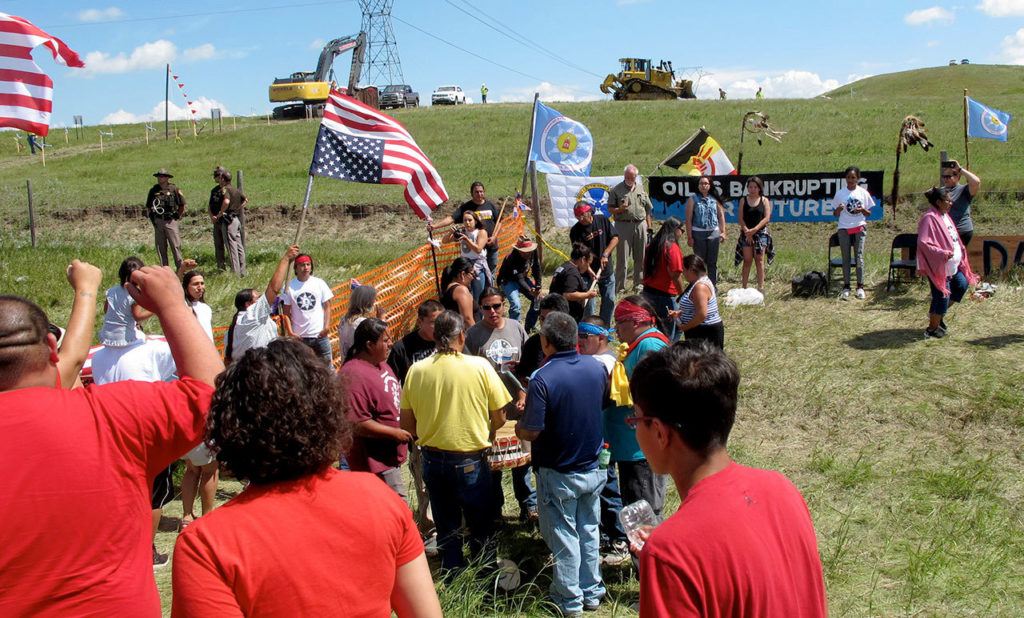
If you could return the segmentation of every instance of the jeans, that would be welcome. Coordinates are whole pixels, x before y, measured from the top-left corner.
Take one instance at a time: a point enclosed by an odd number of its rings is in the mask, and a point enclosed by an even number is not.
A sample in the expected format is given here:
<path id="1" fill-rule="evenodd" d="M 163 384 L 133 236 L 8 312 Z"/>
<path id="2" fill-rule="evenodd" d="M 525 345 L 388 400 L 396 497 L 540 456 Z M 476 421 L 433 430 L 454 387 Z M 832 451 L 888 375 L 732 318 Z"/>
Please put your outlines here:
<path id="1" fill-rule="evenodd" d="M 866 231 L 862 230 L 856 234 L 851 236 L 844 230 L 838 230 L 838 236 L 843 264 L 844 289 L 849 289 L 851 280 L 850 272 L 851 258 L 850 254 L 852 245 L 856 267 L 857 288 L 863 287 L 864 255 L 864 247 L 866 235 Z"/>
<path id="2" fill-rule="evenodd" d="M 619 514 L 623 506 L 618 483 L 618 479 L 614 465 L 609 465 L 606 471 L 606 482 L 600 494 L 600 518 L 601 524 L 600 529 L 602 542 L 613 543 L 619 541 L 627 542 L 627 536 L 619 519 Z"/>
<path id="3" fill-rule="evenodd" d="M 659 322 L 658 327 L 666 336 L 671 334 L 671 326 L 674 320 L 668 316 L 668 311 L 677 309 L 675 298 L 673 295 L 651 288 L 645 286 L 642 292 L 642 296 L 650 302 L 655 309 Z"/>
<path id="4" fill-rule="evenodd" d="M 509 307 L 508 318 L 514 320 L 519 320 L 522 314 L 522 300 L 521 296 L 525 296 L 515 282 L 507 282 L 501 287 L 509 301 Z M 530 307 L 526 315 L 526 320 L 524 324 L 525 330 L 529 333 L 535 325 L 539 316 L 539 309 L 537 306 L 536 299 L 530 299 Z"/>
<path id="5" fill-rule="evenodd" d="M 300 339 L 320 356 L 326 360 L 328 366 L 332 366 L 333 356 L 332 347 L 328 336 L 322 337 L 303 337 Z"/>
<path id="6" fill-rule="evenodd" d="M 537 508 L 537 499 L 536 492 L 531 483 L 531 470 L 529 465 L 511 469 L 513 490 L 522 516 Z M 501 518 L 505 500 L 502 482 L 503 474 L 502 470 L 493 471 L 492 487 L 495 510 L 495 519 Z"/>
<path id="7" fill-rule="evenodd" d="M 952 277 L 947 277 L 947 283 L 950 293 L 945 296 L 929 279 L 929 283 L 931 290 L 931 301 L 929 314 L 942 316 L 945 315 L 951 302 L 960 302 L 968 289 L 968 282 L 963 272 L 959 271 Z"/>
<path id="8" fill-rule="evenodd" d="M 483 454 L 466 454 L 442 453 L 422 448 L 423 473 L 438 536 L 437 540 L 442 569 L 459 569 L 465 566 L 461 533 L 463 518 L 469 530 L 470 550 L 473 557 L 488 558 L 484 554 L 490 544 L 493 533 L 493 503 L 491 471 Z"/>
<path id="9" fill-rule="evenodd" d="M 541 534 L 554 556 L 555 562 L 552 581 L 549 591 L 552 599 L 564 615 L 582 611 L 584 605 L 596 605 L 606 593 L 600 574 L 599 507 L 599 495 L 606 479 L 606 471 L 599 468 L 583 472 L 561 473 L 553 469 L 540 467 L 537 471 L 540 525 Z"/>
<path id="10" fill-rule="evenodd" d="M 712 283 L 717 284 L 717 265 L 721 236 L 717 235 L 711 239 L 711 235 L 717 232 L 695 230 L 692 234 L 694 243 L 693 250 L 694 254 L 702 258 L 706 264 L 707 274 Z"/>
<path id="11" fill-rule="evenodd" d="M 492 277 L 497 275 L 498 267 L 498 247 L 496 242 L 492 245 L 488 243 L 487 250 L 487 255 L 486 259 L 489 271 Z"/>
<path id="12" fill-rule="evenodd" d="M 611 324 L 615 303 L 615 273 L 609 272 L 608 276 L 598 280 L 598 286 L 600 301 L 600 316 L 607 327 Z M 584 315 L 592 315 L 598 312 L 596 310 L 597 298 L 587 300 L 584 312 Z"/>
<path id="13" fill-rule="evenodd" d="M 487 274 L 482 270 L 476 274 L 470 284 L 470 288 L 474 305 L 479 302 L 480 296 L 487 285 Z"/>

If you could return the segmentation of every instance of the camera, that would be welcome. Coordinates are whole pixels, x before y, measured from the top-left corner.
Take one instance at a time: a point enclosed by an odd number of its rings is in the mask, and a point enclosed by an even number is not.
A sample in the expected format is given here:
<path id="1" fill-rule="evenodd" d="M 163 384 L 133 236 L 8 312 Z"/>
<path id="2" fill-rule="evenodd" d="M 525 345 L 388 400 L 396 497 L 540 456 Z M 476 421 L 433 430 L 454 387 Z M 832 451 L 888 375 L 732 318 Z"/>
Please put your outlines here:
<path id="1" fill-rule="evenodd" d="M 466 230 L 464 226 L 455 226 L 452 231 L 453 237 L 456 239 L 460 239 L 466 237 Z"/>

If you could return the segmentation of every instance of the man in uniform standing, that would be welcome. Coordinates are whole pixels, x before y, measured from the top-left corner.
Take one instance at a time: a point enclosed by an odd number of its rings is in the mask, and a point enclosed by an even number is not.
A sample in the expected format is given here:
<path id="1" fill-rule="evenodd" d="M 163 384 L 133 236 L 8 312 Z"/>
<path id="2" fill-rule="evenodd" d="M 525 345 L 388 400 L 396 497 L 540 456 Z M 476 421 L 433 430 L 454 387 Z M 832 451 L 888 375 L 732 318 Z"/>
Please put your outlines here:
<path id="1" fill-rule="evenodd" d="M 462 222 L 465 211 L 474 211 L 479 217 L 488 235 L 487 252 L 487 262 L 492 276 L 496 274 L 497 270 L 498 248 L 497 239 L 494 233 L 499 211 L 491 201 L 486 198 L 484 185 L 479 181 L 474 181 L 471 186 L 471 200 L 464 203 L 454 211 L 453 215 L 444 217 L 441 221 L 428 224 L 428 228 L 432 230 L 445 227 L 455 222 Z"/>
<path id="2" fill-rule="evenodd" d="M 229 259 L 233 272 L 243 278 L 246 273 L 246 257 L 241 235 L 241 216 L 247 201 L 246 195 L 231 184 L 231 172 L 219 166 L 214 171 L 214 178 L 218 185 L 211 191 L 210 206 L 211 221 L 214 226 L 214 240 L 217 265 L 220 270 L 225 270 L 225 248 Z"/>
<path id="3" fill-rule="evenodd" d="M 624 171 L 624 180 L 609 191 L 608 200 L 608 211 L 614 216 L 619 240 L 616 250 L 616 293 L 620 293 L 626 288 L 626 254 L 628 250 L 633 262 L 633 288 L 638 289 L 642 282 L 645 247 L 652 224 L 651 216 L 652 204 L 638 175 L 638 169 L 632 164 L 628 164 Z"/>
<path id="4" fill-rule="evenodd" d="M 146 201 L 147 214 L 154 227 L 156 249 L 162 266 L 168 266 L 168 246 L 169 244 L 175 265 L 179 268 L 182 262 L 181 245 L 178 221 L 182 216 L 186 207 L 186 200 L 178 187 L 168 181 L 174 176 L 162 167 L 154 175 L 157 179 L 157 184 L 150 189 Z"/>

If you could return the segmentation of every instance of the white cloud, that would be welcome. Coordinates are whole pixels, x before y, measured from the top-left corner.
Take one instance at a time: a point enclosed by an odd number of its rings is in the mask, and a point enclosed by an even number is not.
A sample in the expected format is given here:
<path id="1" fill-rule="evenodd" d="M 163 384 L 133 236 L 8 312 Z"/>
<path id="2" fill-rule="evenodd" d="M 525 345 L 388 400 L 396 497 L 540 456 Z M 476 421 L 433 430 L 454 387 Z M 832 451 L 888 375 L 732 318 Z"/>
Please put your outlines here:
<path id="1" fill-rule="evenodd" d="M 1001 46 L 1002 50 L 1001 54 L 1003 59 L 1009 64 L 1021 65 L 1024 64 L 1024 28 L 1021 28 L 1011 35 L 1004 37 Z"/>
<path id="2" fill-rule="evenodd" d="M 149 113 L 137 114 L 121 109 L 106 116 L 101 120 L 101 124 L 126 124 L 156 121 L 162 121 L 164 117 L 164 101 L 159 101 Z M 227 117 L 231 115 L 225 105 L 216 100 L 205 97 L 200 97 L 192 102 L 197 112 L 195 116 L 198 122 L 209 119 L 211 109 L 219 108 L 223 116 Z M 168 106 L 170 120 L 187 120 L 193 116 L 184 104 L 179 106 L 172 101 Z"/>
<path id="3" fill-rule="evenodd" d="M 935 40 L 931 40 L 926 43 L 926 47 L 932 48 L 937 47 L 941 45 L 941 41 Z"/>
<path id="4" fill-rule="evenodd" d="M 103 9 L 92 8 L 83 10 L 78 13 L 78 19 L 83 22 L 96 22 L 116 20 L 124 16 L 124 12 L 119 8 L 115 6 L 111 6 Z"/>
<path id="5" fill-rule="evenodd" d="M 981 0 L 983 1 L 975 7 L 980 11 L 992 17 L 1006 17 L 1013 16 L 1015 17 L 1024 16 L 1024 0 Z"/>
<path id="6" fill-rule="evenodd" d="M 160 39 L 137 47 L 128 54 L 122 53 L 112 55 L 105 52 L 95 51 L 89 52 L 84 56 L 85 68 L 80 73 L 87 76 L 98 74 L 124 73 L 160 67 L 174 60 L 177 54 L 177 48 L 173 43 L 164 39 Z"/>
<path id="7" fill-rule="evenodd" d="M 810 98 L 836 88 L 844 83 L 836 79 L 824 78 L 813 72 L 793 69 L 766 74 L 747 70 L 726 70 L 710 72 L 702 77 L 696 85 L 697 96 L 702 99 L 718 99 L 718 88 L 724 89 L 730 99 L 752 98 L 759 87 L 763 88 L 764 96 L 772 98 Z"/>
<path id="8" fill-rule="evenodd" d="M 955 17 L 952 12 L 944 8 L 937 6 L 913 11 L 904 16 L 905 23 L 911 26 L 916 26 L 927 25 L 935 23 L 950 24 L 954 22 Z"/>
<path id="9" fill-rule="evenodd" d="M 529 102 L 533 100 L 534 93 L 539 93 L 541 101 L 565 101 L 570 102 L 577 101 L 600 100 L 604 98 L 596 88 L 583 87 L 571 85 L 553 84 L 546 82 L 524 88 L 510 89 L 502 92 L 495 97 L 496 102 Z"/>
<path id="10" fill-rule="evenodd" d="M 326 40 L 321 38 L 317 38 L 310 42 L 309 46 L 308 46 L 310 50 L 317 51 L 321 51 L 326 44 Z"/>
<path id="11" fill-rule="evenodd" d="M 183 57 L 185 61 L 198 61 L 212 59 L 217 56 L 217 51 L 212 43 L 206 43 L 195 47 L 184 50 Z"/>

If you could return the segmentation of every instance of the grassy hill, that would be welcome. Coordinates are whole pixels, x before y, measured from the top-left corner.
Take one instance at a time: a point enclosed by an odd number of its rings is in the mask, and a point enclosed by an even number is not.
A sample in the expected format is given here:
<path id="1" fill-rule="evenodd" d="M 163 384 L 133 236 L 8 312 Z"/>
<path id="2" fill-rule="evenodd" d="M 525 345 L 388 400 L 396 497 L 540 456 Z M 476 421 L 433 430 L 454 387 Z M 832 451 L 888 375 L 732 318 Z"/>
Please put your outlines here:
<path id="1" fill-rule="evenodd" d="M 646 174 L 697 128 L 704 124 L 735 162 L 739 153 L 739 126 L 744 113 L 755 108 L 768 114 L 774 127 L 788 132 L 781 142 L 747 140 L 743 171 L 755 173 L 841 169 L 850 164 L 892 172 L 897 131 L 904 115 L 914 114 L 926 120 L 931 141 L 954 157 L 963 159 L 961 96 L 964 86 L 985 103 L 1013 112 L 1024 107 L 1024 67 L 970 65 L 919 70 L 867 78 L 829 94 L 830 99 L 773 100 L 558 103 L 556 108 L 590 127 L 595 139 L 594 175 L 614 174 L 632 161 Z M 180 124 L 182 141 L 143 140 L 143 125 L 116 125 L 100 153 L 97 127 L 86 128 L 84 138 L 65 144 L 62 130 L 54 131 L 45 169 L 37 157 L 14 153 L 13 136 L 0 144 L 0 213 L 10 216 L 25 210 L 25 180 L 32 179 L 37 204 L 41 211 L 140 205 L 158 167 L 168 167 L 193 205 L 203 205 L 211 185 L 210 170 L 217 164 L 245 171 L 246 189 L 254 208 L 300 204 L 318 123 L 301 121 L 276 122 L 268 126 L 265 118 L 241 118 L 225 122 L 225 131 L 214 133 L 209 126 L 194 140 L 186 124 Z M 442 174 L 453 200 L 466 198 L 471 181 L 483 180 L 492 195 L 510 194 L 520 184 L 531 110 L 527 103 L 450 108 L 426 108 L 396 111 Z M 971 167 L 982 176 L 985 191 L 1017 191 L 1024 188 L 1019 172 L 1024 145 L 1011 124 L 1009 143 L 978 140 L 971 145 Z M 313 204 L 403 204 L 400 188 L 318 180 L 314 189 Z M 938 152 L 909 152 L 902 161 L 902 195 L 925 189 L 936 181 Z"/>

